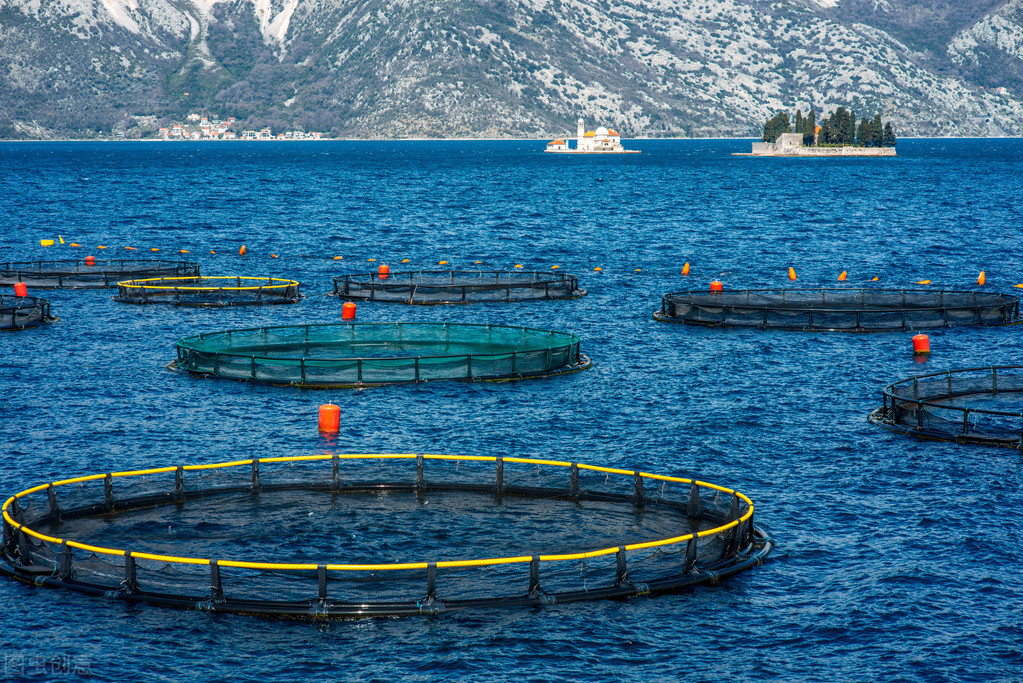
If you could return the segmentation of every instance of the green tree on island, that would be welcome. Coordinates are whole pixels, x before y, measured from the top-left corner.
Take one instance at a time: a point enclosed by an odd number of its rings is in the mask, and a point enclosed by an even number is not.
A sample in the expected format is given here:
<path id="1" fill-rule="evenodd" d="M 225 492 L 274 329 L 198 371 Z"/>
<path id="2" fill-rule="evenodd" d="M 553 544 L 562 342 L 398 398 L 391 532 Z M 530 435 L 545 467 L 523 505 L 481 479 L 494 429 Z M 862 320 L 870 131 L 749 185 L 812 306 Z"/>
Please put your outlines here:
<path id="1" fill-rule="evenodd" d="M 864 116 L 857 127 L 855 112 L 839 105 L 832 113 L 830 117 L 823 118 L 820 123 L 820 133 L 815 142 L 816 116 L 812 106 L 804 119 L 800 108 L 796 110 L 794 130 L 790 125 L 790 118 L 786 112 L 779 112 L 764 123 L 763 142 L 776 142 L 781 134 L 792 132 L 802 134 L 804 146 L 822 145 L 872 147 L 893 147 L 897 143 L 891 122 L 883 124 L 879 114 L 875 114 L 871 120 Z"/>
<path id="2" fill-rule="evenodd" d="M 802 130 L 803 136 L 803 146 L 812 146 L 816 144 L 816 118 L 812 107 L 804 121 L 804 125 Z"/>
<path id="3" fill-rule="evenodd" d="M 789 115 L 785 112 L 779 112 L 764 124 L 764 130 L 762 140 L 764 142 L 775 142 L 782 134 L 791 132 Z"/>

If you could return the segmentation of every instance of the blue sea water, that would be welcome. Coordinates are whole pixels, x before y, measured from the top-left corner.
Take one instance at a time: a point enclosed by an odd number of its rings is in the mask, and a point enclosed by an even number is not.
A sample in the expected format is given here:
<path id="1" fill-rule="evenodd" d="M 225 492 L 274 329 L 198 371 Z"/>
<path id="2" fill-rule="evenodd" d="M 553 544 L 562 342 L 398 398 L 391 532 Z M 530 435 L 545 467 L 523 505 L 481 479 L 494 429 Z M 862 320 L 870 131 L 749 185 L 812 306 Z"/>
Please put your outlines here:
<path id="1" fill-rule="evenodd" d="M 736 488 L 754 499 L 757 519 L 778 544 L 766 565 L 713 586 L 670 595 L 522 610 L 484 610 L 431 617 L 309 623 L 140 607 L 0 580 L 0 679 L 92 677 L 97 680 L 471 680 L 775 680 L 1010 681 L 1023 679 L 1020 456 L 1016 451 L 912 440 L 866 423 L 885 383 L 917 372 L 1021 362 L 1020 328 L 930 330 L 933 355 L 924 365 L 913 360 L 909 333 L 858 335 L 707 329 L 659 323 L 650 318 L 662 294 L 719 279 L 732 288 L 785 286 L 790 265 L 803 286 L 830 286 L 844 269 L 853 285 L 878 277 L 881 285 L 903 287 L 927 278 L 940 288 L 973 288 L 982 269 L 989 289 L 1008 292 L 1023 279 L 1023 140 L 900 140 L 897 159 L 754 159 L 730 155 L 748 149 L 749 141 L 630 141 L 643 154 L 624 157 L 543 155 L 543 142 L 0 143 L 0 262 L 93 255 L 194 258 L 208 275 L 270 275 L 300 279 L 309 298 L 294 306 L 210 310 L 120 304 L 106 291 L 48 291 L 58 323 L 0 337 L 0 494 L 74 475 L 147 466 L 323 452 L 425 452 L 558 458 L 700 479 Z M 453 267 L 561 269 L 578 275 L 589 296 L 569 301 L 441 307 L 359 304 L 359 321 L 459 321 L 524 325 L 576 332 L 595 367 L 573 375 L 503 384 L 442 382 L 367 390 L 318 392 L 190 378 L 165 371 L 178 337 L 217 329 L 339 320 L 341 302 L 327 295 L 334 274 L 366 272 L 378 263 L 432 269 L 443 259 Z M 336 444 L 316 434 L 316 406 L 329 400 L 342 407 L 343 430 Z M 42 248 L 38 240 L 59 236 L 84 246 Z"/>

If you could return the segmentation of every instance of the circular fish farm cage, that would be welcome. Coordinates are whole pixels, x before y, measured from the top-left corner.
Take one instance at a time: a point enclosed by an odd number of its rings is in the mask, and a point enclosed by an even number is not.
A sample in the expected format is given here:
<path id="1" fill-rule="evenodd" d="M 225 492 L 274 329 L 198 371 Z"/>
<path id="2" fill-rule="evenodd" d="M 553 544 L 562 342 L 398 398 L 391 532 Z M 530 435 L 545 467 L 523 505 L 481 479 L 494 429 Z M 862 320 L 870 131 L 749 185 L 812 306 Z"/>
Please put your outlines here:
<path id="1" fill-rule="evenodd" d="M 115 260 L 87 259 L 0 263 L 0 285 L 9 285 L 21 281 L 32 287 L 49 289 L 64 288 L 102 288 L 113 287 L 123 280 L 147 277 L 199 277 L 201 268 L 197 263 L 178 261 L 116 259 Z"/>
<path id="2" fill-rule="evenodd" d="M 883 404 L 868 417 L 871 422 L 888 429 L 920 438 L 1018 448 L 1023 448 L 1023 366 L 992 366 L 981 368 L 961 369 L 916 376 L 889 384 L 882 390 Z"/>
<path id="3" fill-rule="evenodd" d="M 453 304 L 483 302 L 508 302 L 553 299 L 577 298 L 585 295 L 587 291 L 579 289 L 577 276 L 553 272 L 505 271 L 452 271 L 426 271 L 354 274 L 335 277 L 333 294 L 343 299 L 415 304 Z"/>
<path id="4" fill-rule="evenodd" d="M 845 288 L 841 289 L 786 289 L 695 291 L 670 293 L 663 296 L 661 309 L 653 314 L 655 318 L 662 321 L 714 326 L 750 327 L 813 331 L 877 332 L 968 325 L 996 326 L 1016 323 L 1020 321 L 1018 297 L 990 292 L 910 289 L 881 289 Z"/>
<path id="5" fill-rule="evenodd" d="M 168 368 L 196 375 L 315 388 L 347 388 L 448 379 L 493 381 L 557 375 L 588 368 L 592 362 L 580 352 L 580 339 L 575 334 L 529 328 L 494 325 L 438 323 L 339 323 L 251 328 L 213 332 L 183 338 L 177 342 L 177 358 Z"/>
<path id="6" fill-rule="evenodd" d="M 0 330 L 10 331 L 34 327 L 56 320 L 50 314 L 50 304 L 48 300 L 34 297 L 0 294 Z"/>
<path id="7" fill-rule="evenodd" d="M 296 303 L 302 299 L 299 282 L 293 280 L 265 277 L 220 276 L 152 278 L 119 282 L 116 301 L 141 304 L 162 303 L 185 306 L 198 306 L 205 307 Z"/>
<path id="8" fill-rule="evenodd" d="M 711 584 L 763 563 L 774 544 L 755 523 L 752 500 L 738 491 L 692 479 L 562 461 L 525 458 L 412 454 L 364 454 L 279 457 L 96 474 L 40 484 L 9 497 L 3 505 L 3 550 L 0 573 L 25 582 L 131 602 L 209 611 L 313 618 L 435 614 L 467 608 L 536 606 L 665 592 L 700 584 Z"/>

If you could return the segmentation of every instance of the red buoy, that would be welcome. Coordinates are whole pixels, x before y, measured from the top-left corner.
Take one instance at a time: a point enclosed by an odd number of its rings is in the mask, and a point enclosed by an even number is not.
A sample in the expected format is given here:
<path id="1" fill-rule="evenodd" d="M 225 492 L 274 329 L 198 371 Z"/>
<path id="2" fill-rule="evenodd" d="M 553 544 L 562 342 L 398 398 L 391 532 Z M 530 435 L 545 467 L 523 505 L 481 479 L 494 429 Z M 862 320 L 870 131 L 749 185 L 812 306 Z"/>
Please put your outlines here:
<path id="1" fill-rule="evenodd" d="M 339 432 L 340 422 L 340 410 L 339 406 L 332 404 L 319 405 L 318 428 L 320 432 L 333 433 Z"/>
<path id="2" fill-rule="evenodd" d="M 91 255 L 87 256 L 86 256 L 84 260 L 86 265 L 91 266 L 95 265 L 95 257 Z"/>
<path id="3" fill-rule="evenodd" d="M 16 282 L 13 287 L 14 287 L 15 296 L 20 297 L 27 297 L 27 287 L 26 283 L 22 282 Z"/>
<path id="4" fill-rule="evenodd" d="M 356 304 L 352 302 L 345 302 L 342 307 L 342 320 L 354 320 L 356 316 Z"/>
<path id="5" fill-rule="evenodd" d="M 378 279 L 383 280 L 389 278 L 389 266 L 384 264 L 380 264 L 378 268 Z"/>
<path id="6" fill-rule="evenodd" d="M 929 337 L 924 334 L 917 334 L 912 339 L 914 355 L 929 355 L 930 353 Z"/>
<path id="7" fill-rule="evenodd" d="M 718 281 L 712 281 L 710 284 L 710 292 L 720 292 L 723 290 L 723 286 L 722 282 Z"/>

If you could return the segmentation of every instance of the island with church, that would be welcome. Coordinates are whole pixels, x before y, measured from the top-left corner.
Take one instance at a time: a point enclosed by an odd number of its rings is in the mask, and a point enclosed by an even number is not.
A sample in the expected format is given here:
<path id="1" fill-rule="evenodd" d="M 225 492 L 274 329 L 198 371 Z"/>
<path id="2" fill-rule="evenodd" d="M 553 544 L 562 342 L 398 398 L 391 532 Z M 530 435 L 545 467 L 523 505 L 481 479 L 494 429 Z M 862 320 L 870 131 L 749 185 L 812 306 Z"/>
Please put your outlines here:
<path id="1" fill-rule="evenodd" d="M 593 131 L 585 131 L 584 120 L 578 118 L 576 144 L 574 148 L 570 146 L 568 137 L 556 139 L 546 145 L 545 153 L 594 154 L 639 154 L 640 150 L 627 150 L 622 146 L 620 135 L 615 130 L 606 128 L 602 126 Z"/>
<path id="2" fill-rule="evenodd" d="M 839 105 L 831 115 L 817 124 L 815 112 L 811 109 L 806 118 L 798 108 L 795 113 L 795 121 L 791 120 L 787 112 L 780 112 L 764 123 L 762 142 L 754 142 L 750 153 L 733 153 L 738 156 L 805 157 L 896 157 L 894 129 L 891 122 L 883 124 L 879 114 L 870 119 L 863 117 L 857 126 L 855 112 Z"/>

